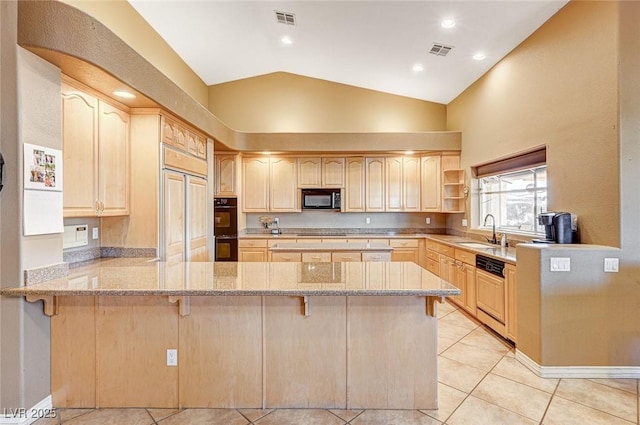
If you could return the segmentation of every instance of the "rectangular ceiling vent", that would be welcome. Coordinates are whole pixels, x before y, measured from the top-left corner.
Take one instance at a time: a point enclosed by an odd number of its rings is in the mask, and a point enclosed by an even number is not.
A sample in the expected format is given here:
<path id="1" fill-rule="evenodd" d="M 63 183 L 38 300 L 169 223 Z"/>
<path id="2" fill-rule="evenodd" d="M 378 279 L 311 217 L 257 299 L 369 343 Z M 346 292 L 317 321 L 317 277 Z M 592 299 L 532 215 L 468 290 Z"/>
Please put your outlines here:
<path id="1" fill-rule="evenodd" d="M 445 56 L 452 50 L 454 46 L 447 45 L 440 43 L 434 43 L 429 52 L 431 54 L 433 54 L 439 56 Z"/>
<path id="2" fill-rule="evenodd" d="M 296 25 L 295 19 L 295 15 L 296 14 L 279 11 L 275 11 L 277 22 L 282 24 L 289 25 Z"/>

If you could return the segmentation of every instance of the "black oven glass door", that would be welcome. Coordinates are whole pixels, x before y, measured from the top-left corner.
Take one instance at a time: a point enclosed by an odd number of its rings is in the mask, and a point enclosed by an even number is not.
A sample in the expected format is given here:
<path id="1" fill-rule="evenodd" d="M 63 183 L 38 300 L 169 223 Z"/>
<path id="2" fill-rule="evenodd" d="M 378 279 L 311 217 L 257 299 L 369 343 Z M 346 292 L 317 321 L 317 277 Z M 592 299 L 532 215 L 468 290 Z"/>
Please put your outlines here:
<path id="1" fill-rule="evenodd" d="M 237 238 L 232 238 L 228 239 L 217 237 L 216 238 L 215 261 L 238 261 L 238 245 Z"/>
<path id="2" fill-rule="evenodd" d="M 216 198 L 214 206 L 214 232 L 215 236 L 237 236 L 237 212 L 236 199 L 231 198 Z"/>

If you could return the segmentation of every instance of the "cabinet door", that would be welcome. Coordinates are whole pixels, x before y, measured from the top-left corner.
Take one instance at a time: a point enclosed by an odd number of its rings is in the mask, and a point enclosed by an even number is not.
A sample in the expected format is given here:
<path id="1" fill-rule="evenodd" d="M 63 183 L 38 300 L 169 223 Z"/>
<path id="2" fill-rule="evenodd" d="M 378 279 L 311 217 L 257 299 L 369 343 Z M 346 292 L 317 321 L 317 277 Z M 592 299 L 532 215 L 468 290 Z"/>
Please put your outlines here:
<path id="1" fill-rule="evenodd" d="M 365 211 L 365 162 L 363 158 L 348 158 L 346 161 L 346 181 L 345 196 L 344 211 L 351 212 L 361 212 Z"/>
<path id="2" fill-rule="evenodd" d="M 188 177 L 187 184 L 187 212 L 188 220 L 187 224 L 188 234 L 188 252 L 187 261 L 208 261 L 207 230 L 207 181 L 203 179 L 195 177 Z"/>
<path id="3" fill-rule="evenodd" d="M 365 161 L 365 175 L 366 211 L 385 211 L 385 158 L 367 158 Z"/>
<path id="4" fill-rule="evenodd" d="M 130 171 L 129 134 L 130 117 L 127 113 L 99 100 L 99 198 L 102 203 L 101 208 L 101 215 L 108 216 L 129 215 L 129 175 Z"/>
<path id="5" fill-rule="evenodd" d="M 419 212 L 421 207 L 420 202 L 420 191 L 421 187 L 420 183 L 421 167 L 421 163 L 420 158 L 412 157 L 403 157 L 402 180 L 402 187 L 403 211 L 412 212 Z"/>
<path id="6" fill-rule="evenodd" d="M 391 158 L 386 158 L 385 169 L 385 179 L 386 211 L 403 211 L 403 198 L 402 200 L 403 184 L 402 172 L 403 166 L 403 157 L 393 157 Z"/>
<path id="7" fill-rule="evenodd" d="M 269 158 L 245 158 L 243 161 L 243 211 L 250 212 L 264 212 L 268 211 L 269 187 Z"/>
<path id="8" fill-rule="evenodd" d="M 441 163 L 439 155 L 421 157 L 421 181 L 420 185 L 421 189 L 421 210 L 425 212 L 436 212 L 441 211 Z"/>
<path id="9" fill-rule="evenodd" d="M 297 174 L 297 163 L 295 158 L 271 158 L 270 171 L 270 187 L 269 210 L 275 212 L 293 212 L 300 211 L 298 199 Z"/>
<path id="10" fill-rule="evenodd" d="M 506 274 L 505 279 L 507 303 L 506 310 L 506 323 L 507 337 L 514 342 L 517 342 L 517 302 L 516 293 L 517 289 L 516 284 L 516 266 L 509 264 L 505 265 L 505 272 Z"/>
<path id="11" fill-rule="evenodd" d="M 460 285 L 463 289 L 463 308 L 473 315 L 476 316 L 476 268 L 468 264 L 463 264 L 459 269 L 458 277 L 460 280 Z"/>
<path id="12" fill-rule="evenodd" d="M 240 262 L 267 262 L 267 248 L 239 248 L 238 251 L 239 255 L 238 256 Z"/>
<path id="13" fill-rule="evenodd" d="M 185 248 L 186 244 L 185 235 L 185 175 L 168 171 L 164 171 L 164 240 L 165 262 L 185 261 Z"/>
<path id="14" fill-rule="evenodd" d="M 216 155 L 215 159 L 216 191 L 216 195 L 221 196 L 231 196 L 236 195 L 236 155 Z"/>
<path id="15" fill-rule="evenodd" d="M 321 158 L 298 158 L 298 187 L 303 188 L 321 188 L 321 174 L 322 163 Z"/>
<path id="16" fill-rule="evenodd" d="M 63 170 L 64 174 L 63 189 L 63 195 L 64 217 L 72 217 L 93 216 L 97 213 L 98 150 L 97 135 L 98 100 L 63 83 L 62 88 L 62 108 L 63 118 L 62 134 L 63 148 Z"/>
<path id="17" fill-rule="evenodd" d="M 322 186 L 328 188 L 340 188 L 344 187 L 345 176 L 344 176 L 345 158 L 330 158 L 322 158 Z"/>

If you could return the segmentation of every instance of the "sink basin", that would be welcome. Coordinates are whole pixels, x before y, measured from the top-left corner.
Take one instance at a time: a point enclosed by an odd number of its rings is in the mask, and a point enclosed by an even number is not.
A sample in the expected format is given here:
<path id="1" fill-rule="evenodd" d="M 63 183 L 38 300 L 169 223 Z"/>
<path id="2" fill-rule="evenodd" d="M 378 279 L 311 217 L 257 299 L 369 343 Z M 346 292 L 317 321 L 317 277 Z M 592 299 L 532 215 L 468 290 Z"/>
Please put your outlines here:
<path id="1" fill-rule="evenodd" d="M 459 242 L 458 245 L 469 248 L 476 249 L 486 249 L 493 248 L 496 246 L 481 243 L 471 242 Z"/>

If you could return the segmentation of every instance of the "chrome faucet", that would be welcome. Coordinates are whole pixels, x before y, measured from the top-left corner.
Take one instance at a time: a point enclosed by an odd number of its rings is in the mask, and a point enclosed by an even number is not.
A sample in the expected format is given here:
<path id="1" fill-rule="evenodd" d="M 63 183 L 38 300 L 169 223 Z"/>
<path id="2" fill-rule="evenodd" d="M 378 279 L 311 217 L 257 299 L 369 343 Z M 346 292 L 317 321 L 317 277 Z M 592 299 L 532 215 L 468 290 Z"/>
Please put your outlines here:
<path id="1" fill-rule="evenodd" d="M 484 219 L 484 226 L 487 226 L 487 219 L 490 217 L 492 220 L 492 231 L 493 233 L 492 238 L 490 241 L 487 237 L 487 240 L 493 244 L 497 244 L 498 243 L 495 230 L 495 217 L 491 214 L 487 214 Z"/>

